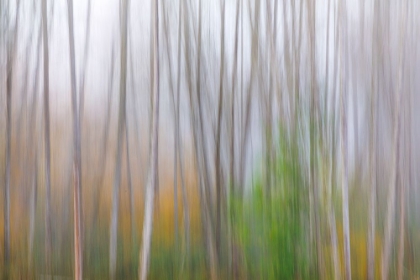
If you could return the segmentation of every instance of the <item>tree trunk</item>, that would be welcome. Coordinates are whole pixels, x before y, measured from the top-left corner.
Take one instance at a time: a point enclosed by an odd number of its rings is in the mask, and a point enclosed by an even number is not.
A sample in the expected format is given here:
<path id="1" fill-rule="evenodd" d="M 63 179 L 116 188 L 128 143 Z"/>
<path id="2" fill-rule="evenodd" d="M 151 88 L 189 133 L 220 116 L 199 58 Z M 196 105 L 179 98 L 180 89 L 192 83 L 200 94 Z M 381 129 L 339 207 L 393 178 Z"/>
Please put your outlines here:
<path id="1" fill-rule="evenodd" d="M 172 70 L 172 60 L 169 51 L 172 47 L 168 29 L 167 16 L 164 19 L 164 28 L 167 45 L 166 52 L 170 71 L 169 80 L 174 116 L 174 149 L 175 153 L 174 158 L 174 203 L 178 204 L 178 196 L 177 192 L 178 188 L 178 167 L 181 179 L 181 189 L 183 208 L 184 240 L 186 244 L 187 260 L 189 257 L 189 210 L 184 176 L 183 165 L 182 139 L 180 133 L 180 99 L 181 65 L 181 30 L 183 14 L 182 7 L 182 1 L 179 1 L 179 18 L 178 25 L 177 72 L 176 99 L 175 97 L 175 93 Z M 175 232 L 176 230 L 175 239 L 178 243 L 178 226 L 175 226 Z M 174 212 L 178 214 L 178 205 L 174 205 Z M 178 216 L 175 216 L 175 223 L 178 224 Z M 163 7 L 163 11 L 167 11 L 165 7 Z M 162 2 L 163 6 L 166 2 Z M 180 265 L 182 266 L 184 262 Z"/>
<path id="2" fill-rule="evenodd" d="M 339 47 L 340 63 L 341 67 L 340 72 L 340 86 L 339 90 L 340 94 L 340 106 L 341 124 L 340 128 L 341 142 L 341 156 L 342 178 L 342 201 L 343 223 L 344 256 L 345 272 L 345 280 L 351 280 L 351 263 L 350 240 L 350 233 L 348 193 L 348 174 L 347 151 L 347 129 L 346 110 L 345 112 L 347 97 L 347 88 L 344 84 L 344 77 L 347 77 L 347 61 L 345 60 L 347 48 L 343 43 L 345 38 L 346 21 L 347 17 L 345 8 L 346 4 L 342 0 L 339 4 L 339 20 L 344 21 L 339 23 L 342 32 L 340 32 Z"/>
<path id="3" fill-rule="evenodd" d="M 125 121 L 125 125 L 126 131 L 125 129 L 126 147 L 126 155 L 127 175 L 127 179 L 129 198 L 130 218 L 131 238 L 132 242 L 134 241 L 135 233 L 135 220 L 134 213 L 135 215 L 134 206 L 134 198 L 132 185 L 132 181 L 130 163 L 129 141 L 129 140 L 127 116 L 128 117 L 126 114 Z"/>
<path id="4" fill-rule="evenodd" d="M 87 16 L 86 21 L 87 26 L 85 35 L 84 50 L 83 58 L 80 77 L 79 100 L 79 118 L 81 123 L 83 119 L 84 110 L 85 94 L 85 83 L 87 64 L 89 56 L 88 55 L 90 39 L 90 28 L 91 22 L 90 18 L 91 14 L 91 0 L 88 0 Z"/>
<path id="5" fill-rule="evenodd" d="M 182 5 L 180 0 L 179 3 L 178 44 L 178 59 L 177 66 L 178 64 L 177 77 L 177 96 L 176 119 L 175 136 L 177 140 L 176 148 L 178 151 L 178 156 L 181 180 L 181 186 L 183 206 L 184 230 L 186 246 L 187 258 L 187 264 L 189 264 L 189 248 L 190 240 L 189 236 L 190 226 L 190 222 L 189 209 L 184 175 L 183 164 L 183 159 L 182 140 L 180 132 L 180 103 L 181 69 L 181 30 L 183 14 Z M 187 269 L 190 267 L 187 265 Z"/>
<path id="6" fill-rule="evenodd" d="M 122 3 L 122 20 L 120 62 L 120 80 L 119 95 L 120 93 L 119 106 L 117 144 L 116 159 L 115 172 L 113 186 L 111 217 L 110 230 L 110 264 L 109 271 L 111 279 L 116 279 L 117 255 L 117 241 L 118 221 L 119 201 L 119 197 L 121 178 L 121 167 L 122 149 L 125 125 L 126 123 L 126 101 L 127 57 L 127 22 L 128 0 L 124 0 Z"/>
<path id="7" fill-rule="evenodd" d="M 11 170 L 11 122 L 12 100 L 12 91 L 14 60 L 16 53 L 17 38 L 18 38 L 20 6 L 20 0 L 17 0 L 17 10 L 15 18 L 15 27 L 14 32 L 11 32 L 14 36 L 7 45 L 6 72 L 6 140 L 5 163 L 5 176 L 4 199 L 4 264 L 4 275 L 7 280 L 8 277 L 9 268 L 10 262 L 10 246 L 11 248 L 10 239 L 10 192 Z"/>
<path id="8" fill-rule="evenodd" d="M 51 215 L 50 196 L 51 189 L 50 162 L 51 158 L 50 153 L 50 127 L 49 104 L 49 56 L 48 49 L 47 10 L 47 5 L 46 0 L 43 0 L 42 5 L 43 29 L 43 44 L 44 66 L 44 126 L 45 148 L 45 173 L 46 195 L 46 202 L 45 225 L 45 256 L 47 273 L 49 274 L 51 271 L 51 254 L 52 250 L 51 233 Z"/>
<path id="9" fill-rule="evenodd" d="M 139 279 L 143 280 L 147 279 L 148 271 L 149 268 L 152 234 L 155 190 L 157 189 L 158 169 L 158 140 L 159 118 L 159 39 L 159 20 L 158 13 L 159 9 L 158 0 L 154 0 L 154 4 L 152 2 L 154 23 L 153 28 L 153 47 L 154 51 L 153 62 L 153 93 L 152 126 L 150 164 L 148 180 L 146 188 L 145 203 L 145 207 L 143 227 L 142 241 L 140 253 L 139 274 Z"/>
<path id="10" fill-rule="evenodd" d="M 80 123 L 80 114 L 78 110 L 77 98 L 76 79 L 75 52 L 73 18 L 73 0 L 67 0 L 68 10 L 68 17 L 69 39 L 70 63 L 71 86 L 72 98 L 73 130 L 73 204 L 74 226 L 74 256 L 75 260 L 74 265 L 74 276 L 76 280 L 82 280 L 83 274 L 82 235 L 82 228 L 81 214 L 82 210 L 81 199 L 81 156 Z"/>
<path id="11" fill-rule="evenodd" d="M 386 216 L 384 238 L 384 242 L 382 255 L 381 274 L 383 280 L 388 280 L 389 264 L 391 256 L 393 234 L 394 230 L 394 224 L 396 197 L 395 199 L 398 180 L 398 171 L 401 158 L 400 144 L 401 118 L 402 87 L 403 71 L 404 51 L 405 43 L 406 21 L 405 11 L 404 7 L 401 7 L 400 22 L 400 41 L 399 50 L 397 83 L 395 101 L 395 114 L 394 119 L 395 119 L 393 135 L 393 150 L 392 155 L 390 185 L 388 195 L 387 211 Z"/>
<path id="12" fill-rule="evenodd" d="M 221 15 L 221 59 L 220 69 L 219 86 L 218 108 L 217 119 L 216 151 L 215 160 L 216 182 L 216 249 L 219 259 L 221 256 L 221 251 L 220 247 L 221 239 L 221 199 L 222 195 L 221 164 L 221 135 L 223 110 L 223 97 L 225 58 L 225 45 L 224 41 L 225 35 L 225 12 L 226 0 L 223 0 Z"/>
<path id="13" fill-rule="evenodd" d="M 367 262 L 368 276 L 368 280 L 375 280 L 375 245 L 376 223 L 376 191 L 377 187 L 376 174 L 376 155 L 377 121 L 377 82 L 374 76 L 373 68 L 375 64 L 373 61 L 377 60 L 377 51 L 373 46 L 376 43 L 372 43 L 372 68 L 371 86 L 372 90 L 371 99 L 370 122 L 371 129 L 370 130 L 369 144 L 370 156 L 370 185 L 369 212 L 368 239 L 367 243 L 368 257 Z M 374 23 L 373 32 L 376 32 L 376 40 L 379 36 L 378 27 L 377 19 L 378 20 L 377 12 L 379 0 L 375 0 L 375 6 L 373 13 Z"/>
<path id="14" fill-rule="evenodd" d="M 8 50 L 8 54 L 6 68 L 6 134 L 6 153 L 5 162 L 6 166 L 5 171 L 5 177 L 4 200 L 4 262 L 6 277 L 10 259 L 10 188 L 11 166 L 10 162 L 11 158 L 11 100 L 13 69 L 12 46 L 9 42 Z"/>
<path id="15" fill-rule="evenodd" d="M 336 226 L 335 213 L 333 205 L 331 205 L 330 213 L 329 214 L 330 226 L 332 251 L 332 255 L 334 267 L 334 279 L 338 280 L 341 279 L 341 273 L 339 257 L 338 250 L 338 243 Z"/>
<path id="16" fill-rule="evenodd" d="M 35 144 L 32 146 L 30 160 L 32 161 L 32 165 L 30 173 L 32 176 L 32 181 L 30 193 L 29 204 L 29 227 L 28 246 L 29 250 L 28 257 L 28 266 L 32 268 L 33 254 L 33 248 L 35 233 L 35 223 L 37 199 L 38 175 L 38 137 L 36 136 L 35 140 Z M 27 135 L 27 143 L 30 143 L 31 139 L 34 139 L 37 123 L 38 90 L 39 76 L 39 68 L 40 64 L 39 61 L 41 56 L 40 49 L 41 45 L 42 27 L 42 23 L 40 24 L 37 50 L 36 69 L 33 88 L 31 89 L 33 90 L 32 105 L 30 113 L 30 125 L 29 132 Z"/>
<path id="17" fill-rule="evenodd" d="M 404 243 L 405 232 L 405 182 L 401 182 L 400 191 L 400 214 L 399 235 L 399 244 L 398 257 L 397 278 L 398 280 L 402 280 L 404 276 L 404 250 L 405 242 Z M 405 180 L 402 177 L 401 180 Z"/>
<path id="18" fill-rule="evenodd" d="M 103 141 L 100 155 L 98 176 L 99 176 L 93 197 L 95 203 L 96 198 L 96 204 L 94 210 L 93 219 L 94 227 L 95 229 L 98 222 L 98 218 L 100 205 L 100 199 L 101 191 L 103 187 L 105 181 L 106 171 L 107 153 L 107 149 L 109 138 L 109 134 L 111 118 L 112 96 L 114 80 L 114 63 L 115 59 L 114 50 L 112 50 L 110 72 L 108 90 L 107 96 L 108 94 L 107 106 L 106 117 L 102 139 Z"/>

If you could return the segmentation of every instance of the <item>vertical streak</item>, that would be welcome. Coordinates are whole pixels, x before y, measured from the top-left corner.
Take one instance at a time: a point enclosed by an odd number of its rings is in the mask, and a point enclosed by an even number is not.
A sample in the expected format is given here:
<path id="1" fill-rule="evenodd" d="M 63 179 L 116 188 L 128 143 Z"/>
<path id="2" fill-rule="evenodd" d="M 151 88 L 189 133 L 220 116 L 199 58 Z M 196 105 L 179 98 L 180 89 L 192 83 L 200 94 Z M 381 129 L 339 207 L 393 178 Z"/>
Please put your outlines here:
<path id="1" fill-rule="evenodd" d="M 75 60 L 74 32 L 73 21 L 73 0 L 67 0 L 68 10 L 69 45 L 70 57 L 70 67 L 72 102 L 73 126 L 73 204 L 74 226 L 74 258 L 75 263 L 74 272 L 74 276 L 76 280 L 81 280 L 83 276 L 82 244 L 81 227 L 81 213 L 82 209 L 81 202 L 81 181 L 80 174 L 81 170 L 80 133 L 80 117 L 78 109 L 77 98 Z"/>
<path id="2" fill-rule="evenodd" d="M 49 61 L 48 38 L 48 28 L 47 30 L 48 22 L 46 8 L 47 5 L 46 0 L 43 0 L 42 4 L 43 28 L 43 56 L 44 74 L 43 78 L 44 82 L 44 126 L 45 148 L 45 173 L 46 195 L 45 231 L 46 229 L 45 242 L 46 265 L 47 273 L 51 272 L 51 252 L 52 248 L 51 239 L 51 213 L 50 198 L 51 196 L 50 191 L 51 187 L 50 166 L 51 155 L 50 154 L 50 126 L 49 103 Z"/>
<path id="3" fill-rule="evenodd" d="M 148 271 L 150 260 L 150 254 L 152 234 L 153 221 L 154 199 L 155 191 L 157 187 L 158 163 L 158 138 L 159 116 L 159 44 L 158 37 L 159 24 L 158 10 L 159 12 L 158 0 L 154 0 L 154 7 L 153 15 L 154 19 L 153 46 L 154 51 L 153 62 L 153 106 L 152 110 L 153 116 L 152 125 L 151 148 L 150 170 L 148 182 L 146 189 L 145 206 L 142 242 L 140 254 L 140 262 L 139 279 L 143 280 L 147 279 Z"/>
<path id="4" fill-rule="evenodd" d="M 398 169 L 401 158 L 400 146 L 401 142 L 400 136 L 401 126 L 401 113 L 402 91 L 402 79 L 404 51 L 405 42 L 406 20 L 405 14 L 401 11 L 400 18 L 400 33 L 398 61 L 398 71 L 396 93 L 395 100 L 396 98 L 395 109 L 395 121 L 393 135 L 393 143 L 392 141 L 393 149 L 392 160 L 390 185 L 388 191 L 387 210 L 385 223 L 384 242 L 382 256 L 381 276 L 383 280 L 388 280 L 389 264 L 391 255 L 393 236 L 395 212 L 395 203 L 396 189 L 398 182 Z M 400 6 L 400 10 L 404 10 L 404 8 Z"/>
<path id="5" fill-rule="evenodd" d="M 342 32 L 339 41 L 340 72 L 340 103 L 341 125 L 340 129 L 341 131 L 341 155 L 342 177 L 342 200 L 343 222 L 344 253 L 345 273 L 345 279 L 350 280 L 351 278 L 351 266 L 350 235 L 349 213 L 348 190 L 348 179 L 347 150 L 347 123 L 345 107 L 345 102 L 347 99 L 347 90 L 344 86 L 343 75 L 343 67 L 345 72 L 344 74 L 347 75 L 346 66 L 347 61 L 343 61 L 343 57 L 347 54 L 343 51 L 343 46 L 344 36 L 346 33 Z M 346 12 L 344 0 L 341 0 L 339 7 L 339 20 L 344 21 L 346 18 Z M 340 22 L 340 27 L 343 32 L 346 25 L 342 22 Z M 346 47 L 345 51 L 347 51 Z"/>

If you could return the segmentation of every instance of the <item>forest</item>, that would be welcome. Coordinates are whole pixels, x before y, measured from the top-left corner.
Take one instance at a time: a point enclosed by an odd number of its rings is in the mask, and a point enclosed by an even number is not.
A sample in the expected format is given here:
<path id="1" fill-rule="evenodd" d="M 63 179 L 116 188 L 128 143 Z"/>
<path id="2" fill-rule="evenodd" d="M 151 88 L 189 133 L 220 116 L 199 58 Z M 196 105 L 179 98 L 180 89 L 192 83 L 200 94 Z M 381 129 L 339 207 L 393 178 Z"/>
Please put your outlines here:
<path id="1" fill-rule="evenodd" d="M 0 279 L 294 279 L 298 280 L 327 279 L 420 279 L 420 218 L 419 167 L 420 115 L 416 110 L 420 102 L 420 58 L 419 53 L 420 1 L 382 0 L 0 0 Z"/>

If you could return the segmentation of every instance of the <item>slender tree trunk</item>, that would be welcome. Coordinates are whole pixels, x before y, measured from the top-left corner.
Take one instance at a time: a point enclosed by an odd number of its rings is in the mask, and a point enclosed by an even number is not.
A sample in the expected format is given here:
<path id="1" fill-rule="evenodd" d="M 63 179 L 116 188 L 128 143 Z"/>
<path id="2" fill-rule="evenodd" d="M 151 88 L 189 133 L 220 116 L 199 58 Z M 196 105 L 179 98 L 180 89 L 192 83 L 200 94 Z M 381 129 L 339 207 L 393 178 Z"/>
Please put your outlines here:
<path id="1" fill-rule="evenodd" d="M 334 187 L 337 182 L 336 173 L 337 175 L 335 162 L 337 147 L 337 137 L 336 128 L 337 118 L 335 112 L 335 106 L 333 106 L 334 109 L 332 114 L 333 122 L 331 128 L 330 135 L 329 139 L 331 140 L 330 144 L 331 148 L 330 157 L 330 169 L 329 190 L 330 194 L 329 201 L 328 218 L 329 218 L 332 252 L 332 256 L 334 267 L 334 279 L 338 280 L 342 278 L 341 271 L 341 265 L 339 251 L 337 232 L 336 225 L 336 218 L 334 205 L 333 198 L 333 191 Z M 335 94 L 335 90 L 331 91 Z M 328 139 L 328 134 L 326 138 Z"/>
<path id="2" fill-rule="evenodd" d="M 240 192 L 241 190 L 240 196 L 243 197 L 244 191 L 245 174 L 246 166 L 246 154 L 248 143 L 250 130 L 251 120 L 252 98 L 252 94 L 254 82 L 255 77 L 254 72 L 257 67 L 258 63 L 258 55 L 255 54 L 258 52 L 259 45 L 258 38 L 260 15 L 261 1 L 257 2 L 254 17 L 255 26 L 252 28 L 251 35 L 252 35 L 251 42 L 251 72 L 249 80 L 249 84 L 247 90 L 246 102 L 245 107 L 245 121 L 243 133 L 241 141 L 240 152 L 240 165 L 239 186 L 241 187 Z M 250 19 L 252 23 L 252 21 L 250 14 Z"/>
<path id="3" fill-rule="evenodd" d="M 6 83 L 6 155 L 5 160 L 6 164 L 5 173 L 4 203 L 4 261 L 5 273 L 6 279 L 10 260 L 10 188 L 11 166 L 10 162 L 11 158 L 11 105 L 12 77 L 13 71 L 12 64 L 13 66 L 13 61 L 11 57 L 11 46 L 9 46 L 8 52 L 7 63 L 6 72 L 7 70 Z"/>
<path id="4" fill-rule="evenodd" d="M 219 88 L 217 124 L 216 147 L 215 165 L 216 177 L 216 248 L 219 260 L 221 256 L 220 242 L 221 244 L 221 199 L 222 195 L 221 164 L 221 136 L 223 109 L 223 97 L 225 58 L 225 45 L 224 41 L 225 37 L 225 12 L 226 0 L 222 0 L 221 21 L 221 46 L 220 44 L 221 52 L 220 77 L 219 78 Z"/>
<path id="5" fill-rule="evenodd" d="M 370 125 L 371 126 L 369 139 L 370 161 L 370 184 L 369 211 L 368 239 L 367 243 L 368 257 L 367 262 L 368 276 L 368 280 L 375 280 L 375 245 L 376 223 L 376 192 L 377 187 L 376 174 L 376 155 L 377 121 L 377 82 L 374 77 L 374 66 L 376 65 L 373 61 L 377 61 L 377 57 L 376 53 L 378 50 L 373 47 L 376 43 L 372 43 L 372 62 L 371 95 Z M 377 10 L 379 0 L 375 0 L 375 9 L 373 10 L 374 16 L 373 15 L 374 23 L 373 32 L 378 33 L 378 26 L 377 19 L 378 21 Z"/>
<path id="6" fill-rule="evenodd" d="M 183 212 L 184 236 L 186 245 L 187 259 L 189 258 L 189 223 L 190 225 L 189 216 L 189 211 L 184 175 L 182 154 L 183 156 L 182 147 L 182 139 L 180 133 L 180 99 L 181 65 L 181 30 L 183 14 L 182 7 L 182 1 L 179 1 L 179 16 L 178 25 L 177 70 L 176 99 L 175 96 L 175 92 L 172 71 L 169 76 L 170 78 L 169 82 L 172 95 L 171 94 L 173 106 L 175 130 L 174 128 L 174 149 L 175 153 L 174 157 L 174 189 L 175 187 L 174 198 L 177 205 L 178 201 L 178 196 L 177 192 L 178 186 L 178 173 L 180 174 L 181 180 L 181 191 L 183 207 Z M 169 51 L 172 47 L 171 40 L 168 28 L 167 18 L 165 15 L 164 25 L 165 37 L 167 41 L 167 46 L 166 51 L 170 70 L 172 70 L 172 60 Z M 178 206 L 174 204 L 174 209 L 175 213 L 178 213 Z M 178 240 L 178 234 L 176 233 L 175 239 Z M 175 217 L 177 223 L 178 216 Z M 166 8 L 163 9 L 167 12 Z"/>
<path id="7" fill-rule="evenodd" d="M 181 70 L 181 62 L 182 64 L 181 55 L 181 28 L 182 24 L 183 12 L 181 0 L 179 2 L 179 12 L 178 35 L 178 60 L 177 64 L 178 68 L 177 73 L 177 96 L 176 119 L 175 136 L 177 140 L 177 144 L 178 156 L 181 180 L 181 186 L 183 206 L 184 229 L 186 246 L 187 258 L 187 270 L 189 267 L 189 248 L 190 240 L 189 236 L 190 228 L 190 222 L 189 209 L 184 175 L 183 162 L 182 140 L 180 132 L 180 102 Z"/>
<path id="8" fill-rule="evenodd" d="M 203 92 L 201 89 L 202 84 L 201 79 L 202 63 L 201 65 L 202 49 L 202 0 L 200 0 L 198 10 L 198 25 L 197 48 L 197 62 L 196 67 L 197 71 L 196 82 L 197 108 L 197 114 L 198 120 L 196 128 L 198 135 L 198 139 L 200 139 L 200 148 L 202 153 L 201 156 L 203 160 L 203 166 L 202 173 L 204 182 L 204 186 L 203 184 L 205 195 L 206 203 L 210 208 L 213 204 L 213 197 L 211 194 L 210 186 L 212 185 L 210 181 L 209 171 L 210 169 L 209 165 L 207 147 L 207 143 L 205 135 L 205 130 L 203 112 Z M 211 212 L 209 207 L 209 211 L 207 214 L 211 217 Z M 211 219 L 209 219 L 209 224 L 211 228 Z"/>
<path id="9" fill-rule="evenodd" d="M 111 279 L 116 279 L 117 257 L 117 240 L 118 222 L 119 198 L 121 178 L 121 164 L 123 139 L 126 120 L 126 96 L 127 62 L 127 22 L 128 0 L 124 0 L 122 3 L 122 19 L 120 61 L 120 78 L 119 93 L 120 97 L 119 102 L 118 126 L 116 160 L 113 190 L 111 216 L 110 231 L 110 264 L 109 271 Z"/>
<path id="10" fill-rule="evenodd" d="M 283 41 L 284 59 L 284 63 L 286 71 L 284 72 L 286 81 L 285 83 L 288 94 L 292 94 L 292 69 L 290 52 L 290 45 L 292 45 L 289 40 L 289 26 L 287 20 L 286 1 L 282 1 L 283 3 L 282 9 L 283 11 L 283 25 L 282 23 L 283 31 Z M 292 28 L 292 34 L 294 34 L 295 33 L 294 26 Z M 294 13 L 294 10 L 291 10 L 291 13 Z M 276 0 L 277 4 L 278 0 Z M 294 19 L 291 20 L 294 21 Z"/>
<path id="11" fill-rule="evenodd" d="M 75 260 L 74 265 L 74 276 L 76 280 L 82 280 L 83 274 L 82 233 L 82 224 L 81 217 L 82 219 L 81 190 L 81 154 L 80 115 L 78 109 L 77 99 L 76 78 L 75 55 L 74 30 L 73 21 L 73 0 L 67 0 L 68 10 L 69 45 L 70 55 L 70 69 L 71 81 L 72 103 L 73 125 L 73 204 L 74 226 L 74 256 Z"/>
<path id="12" fill-rule="evenodd" d="M 131 238 L 132 242 L 134 242 L 135 232 L 135 220 L 134 213 L 135 215 L 134 208 L 134 198 L 132 185 L 132 181 L 130 163 L 129 139 L 129 132 L 127 120 L 128 115 L 126 113 L 125 122 L 125 129 L 126 149 L 126 153 L 127 175 L 129 198 L 130 218 Z"/>
<path id="13" fill-rule="evenodd" d="M 342 201 L 343 223 L 344 256 L 345 272 L 345 280 L 351 280 L 351 263 L 350 240 L 350 233 L 348 193 L 348 174 L 347 151 L 347 127 L 346 110 L 345 112 L 347 97 L 347 88 L 344 84 L 344 77 L 347 77 L 347 73 L 345 64 L 348 62 L 344 60 L 346 53 L 347 47 L 343 45 L 345 32 L 341 32 L 341 35 L 339 41 L 340 71 L 340 112 L 341 124 L 340 128 L 341 142 L 341 156 L 342 178 Z M 339 4 L 339 14 L 338 19 L 342 21 L 346 21 L 346 14 L 345 3 L 341 0 Z M 339 26 L 342 31 L 344 31 L 346 27 L 345 22 L 340 22 Z"/>
<path id="14" fill-rule="evenodd" d="M 44 126 L 45 148 L 45 173 L 46 195 L 46 202 L 45 225 L 45 255 L 47 274 L 51 273 L 51 254 L 52 250 L 51 233 L 51 214 L 50 197 L 51 187 L 50 164 L 51 157 L 50 154 L 50 127 L 49 104 L 49 56 L 48 49 L 47 10 L 46 6 L 47 6 L 46 0 L 43 0 L 42 5 L 43 27 L 43 44 L 44 66 Z"/>
<path id="15" fill-rule="evenodd" d="M 166 53 L 168 62 L 169 74 L 169 83 L 171 94 L 171 98 L 173 109 L 174 119 L 174 171 L 173 179 L 174 201 L 174 240 L 176 253 L 178 253 L 179 245 L 179 224 L 178 195 L 178 141 L 177 132 L 178 126 L 177 111 L 176 107 L 174 83 L 173 79 L 172 66 L 172 60 L 170 55 L 170 51 L 172 48 L 168 27 L 168 11 L 166 7 L 166 3 L 164 0 L 162 3 L 162 9 L 164 13 L 163 20 L 164 31 L 166 46 Z M 178 53 L 180 53 L 180 49 L 178 45 Z M 177 267 L 177 263 L 175 262 L 174 266 Z M 179 2 L 179 6 L 181 6 L 181 2 Z M 181 12 L 179 9 L 179 17 Z"/>
<path id="16" fill-rule="evenodd" d="M 95 193 L 92 198 L 96 200 L 96 205 L 93 216 L 93 220 L 94 224 L 93 228 L 95 228 L 98 222 L 98 218 L 100 205 L 100 199 L 101 191 L 103 187 L 105 180 L 106 172 L 107 153 L 107 149 L 109 138 L 109 134 L 111 119 L 112 96 L 114 80 L 114 60 L 115 62 L 114 49 L 112 52 L 111 59 L 110 74 L 109 78 L 107 106 L 106 117 L 102 139 L 103 141 L 100 155 L 101 155 L 99 162 L 99 169 L 98 176 L 99 176 L 97 185 L 95 187 Z"/>
<path id="17" fill-rule="evenodd" d="M 88 55 L 90 39 L 90 28 L 91 22 L 90 18 L 91 14 L 91 0 L 88 0 L 87 16 L 86 21 L 87 26 L 85 35 L 84 46 L 84 51 L 81 71 L 80 75 L 79 94 L 79 118 L 81 123 L 83 119 L 84 110 L 85 94 L 85 83 L 87 64 L 89 56 Z"/>
<path id="18" fill-rule="evenodd" d="M 383 280 L 388 280 L 389 264 L 391 256 L 393 234 L 394 230 L 394 224 L 396 197 L 396 190 L 398 179 L 398 170 L 401 159 L 400 143 L 401 119 L 402 86 L 404 53 L 405 42 L 406 24 L 405 7 L 400 7 L 401 11 L 400 18 L 400 41 L 399 50 L 397 83 L 395 101 L 395 118 L 393 136 L 393 151 L 391 164 L 390 188 L 389 186 L 387 209 L 385 225 L 384 242 L 382 256 L 381 275 Z"/>
<path id="19" fill-rule="evenodd" d="M 202 104 L 201 76 L 202 64 L 201 66 L 202 46 L 202 0 L 199 0 L 198 14 L 198 28 L 197 47 L 198 51 L 197 56 L 197 66 L 196 64 L 197 74 L 196 78 L 197 110 L 196 115 L 198 118 L 194 127 L 195 132 L 197 136 L 196 139 L 197 143 L 196 147 L 198 148 L 201 143 L 201 157 L 199 156 L 199 151 L 197 148 L 197 161 L 201 162 L 200 175 L 202 182 L 201 187 L 202 185 L 202 206 L 204 209 L 204 229 L 206 236 L 207 249 L 210 267 L 210 279 L 218 279 L 218 269 L 217 252 L 215 248 L 215 243 L 213 235 L 212 218 L 210 208 L 213 205 L 210 190 L 209 169 L 207 155 L 207 147 L 204 134 L 204 128 Z M 200 139 L 200 144 L 198 141 Z"/>
<path id="20" fill-rule="evenodd" d="M 35 143 L 31 149 L 31 154 L 30 159 L 34 158 L 32 162 L 32 165 L 30 173 L 32 176 L 31 191 L 30 189 L 29 225 L 28 248 L 29 246 L 28 261 L 28 265 L 30 269 L 32 267 L 33 255 L 33 248 L 35 232 L 35 222 L 37 202 L 38 172 L 38 139 L 36 136 Z M 33 90 L 32 105 L 30 113 L 30 121 L 31 123 L 27 137 L 27 143 L 29 143 L 36 133 L 37 116 L 38 96 L 39 70 L 40 62 L 39 62 L 41 55 L 40 49 L 41 45 L 42 25 L 42 21 L 40 24 L 37 50 L 36 69 L 33 88 L 31 89 Z"/>
<path id="21" fill-rule="evenodd" d="M 310 0 L 307 2 L 308 14 L 308 20 L 310 60 L 311 86 L 310 122 L 310 173 L 312 205 L 315 233 L 316 238 L 315 242 L 315 246 L 317 254 L 317 258 L 318 272 L 321 279 L 325 279 L 325 273 L 323 256 L 322 251 L 322 243 L 321 228 L 319 214 L 319 183 L 317 165 L 317 142 L 319 131 L 319 105 L 318 87 L 316 79 L 316 46 L 315 48 L 316 29 L 315 25 L 316 21 L 315 17 L 316 15 L 316 5 L 315 1 Z"/>
<path id="22" fill-rule="evenodd" d="M 239 20 L 240 4 L 240 0 L 236 0 L 236 6 L 235 29 L 234 53 L 234 55 L 232 78 L 231 101 L 231 127 L 230 150 L 230 190 L 231 194 L 233 194 L 236 182 L 235 181 L 235 171 L 234 167 L 235 163 L 235 93 L 236 89 L 235 89 L 237 81 L 237 71 L 238 49 Z"/>
<path id="23" fill-rule="evenodd" d="M 5 176 L 4 199 L 4 249 L 4 276 L 7 280 L 8 276 L 10 261 L 10 250 L 11 246 L 10 241 L 10 192 L 11 170 L 11 121 L 12 99 L 12 91 L 14 60 L 16 54 L 15 47 L 17 44 L 20 8 L 20 0 L 17 0 L 16 4 L 17 6 L 17 10 L 15 18 L 15 25 L 14 32 L 13 40 L 9 40 L 6 51 L 7 51 L 6 66 L 6 135 Z"/>
<path id="24" fill-rule="evenodd" d="M 152 236 L 154 201 L 155 190 L 157 189 L 158 169 L 158 139 L 159 117 L 159 39 L 159 16 L 158 18 L 159 5 L 158 0 L 154 0 L 152 4 L 154 24 L 153 25 L 153 47 L 154 51 L 153 62 L 153 103 L 152 118 L 151 152 L 151 156 L 148 180 L 146 188 L 145 206 L 142 241 L 140 253 L 139 274 L 139 279 L 144 280 L 147 278 L 150 260 L 150 256 Z"/>
<path id="25" fill-rule="evenodd" d="M 206 163 L 207 161 L 204 137 L 202 129 L 203 121 L 202 122 L 200 95 L 201 88 L 200 75 L 201 65 L 200 61 L 201 53 L 201 0 L 200 0 L 198 9 L 200 14 L 199 18 L 198 29 L 197 50 L 198 48 L 196 70 L 197 68 L 196 80 L 197 78 L 196 85 L 197 101 L 193 92 L 192 70 L 191 72 L 192 65 L 190 55 L 190 42 L 186 41 L 185 48 L 186 65 L 190 107 L 195 156 L 195 162 L 197 166 L 199 185 L 200 207 L 200 213 L 203 233 L 205 236 L 205 242 L 207 249 L 208 259 L 208 264 L 211 279 L 217 279 L 217 254 L 215 251 L 215 243 L 213 239 L 213 232 L 208 203 L 209 199 L 209 183 Z M 188 13 L 184 13 L 185 18 L 184 25 L 185 39 L 190 38 L 189 33 L 189 20 Z M 184 1 L 184 10 L 188 11 L 186 6 Z M 199 141 L 201 136 L 201 141 Z"/>
<path id="26" fill-rule="evenodd" d="M 398 253 L 397 260 L 398 258 L 397 267 L 397 280 L 403 280 L 404 274 L 404 256 L 405 234 L 405 206 L 406 208 L 405 199 L 406 177 L 410 173 L 404 171 L 409 169 L 406 158 L 408 154 L 407 151 L 407 143 L 408 133 L 406 123 L 407 125 L 406 118 L 406 113 L 404 113 L 405 117 L 404 119 L 403 130 L 404 148 L 401 152 L 401 163 L 399 169 L 401 175 L 397 176 L 399 177 L 399 208 L 400 206 L 399 213 L 400 214 L 399 221 L 399 244 Z"/>
<path id="27" fill-rule="evenodd" d="M 336 228 L 335 213 L 333 205 L 331 205 L 331 208 L 329 212 L 330 228 L 331 235 L 332 251 L 332 255 L 334 267 L 334 279 L 338 280 L 341 279 L 341 274 L 339 258 L 338 249 L 338 244 L 337 233 Z"/>
<path id="28" fill-rule="evenodd" d="M 31 186 L 30 203 L 29 211 L 30 211 L 29 233 L 29 245 L 28 262 L 29 268 L 32 268 L 33 263 L 33 252 L 35 232 L 35 222 L 37 203 L 38 175 L 38 170 L 37 166 L 38 162 L 38 157 L 36 154 L 34 161 L 34 169 Z M 34 148 L 37 149 L 37 147 Z"/>

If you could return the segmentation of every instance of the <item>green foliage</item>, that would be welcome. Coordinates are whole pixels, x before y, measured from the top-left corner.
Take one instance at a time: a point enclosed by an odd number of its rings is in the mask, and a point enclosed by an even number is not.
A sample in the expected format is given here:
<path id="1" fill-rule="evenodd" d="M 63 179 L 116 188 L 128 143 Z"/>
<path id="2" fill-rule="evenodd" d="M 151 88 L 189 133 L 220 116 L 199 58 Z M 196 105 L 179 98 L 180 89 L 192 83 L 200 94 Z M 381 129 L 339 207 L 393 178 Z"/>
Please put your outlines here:
<path id="1" fill-rule="evenodd" d="M 309 216 L 307 188 L 305 184 L 305 174 L 300 160 L 297 141 L 293 141 L 282 136 L 279 147 L 278 155 L 274 162 L 272 169 L 267 171 L 273 176 L 273 184 L 270 194 L 265 186 L 261 175 L 252 188 L 251 194 L 242 201 L 232 198 L 231 205 L 235 219 L 232 219 L 236 239 L 243 251 L 248 276 L 252 279 L 313 279 L 309 271 L 310 263 L 307 228 Z"/>

